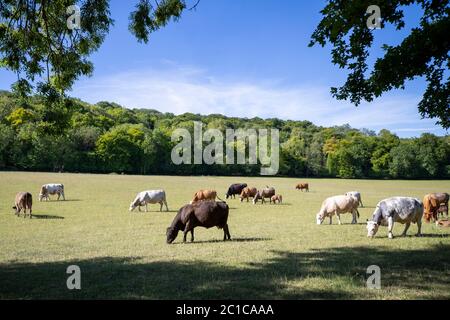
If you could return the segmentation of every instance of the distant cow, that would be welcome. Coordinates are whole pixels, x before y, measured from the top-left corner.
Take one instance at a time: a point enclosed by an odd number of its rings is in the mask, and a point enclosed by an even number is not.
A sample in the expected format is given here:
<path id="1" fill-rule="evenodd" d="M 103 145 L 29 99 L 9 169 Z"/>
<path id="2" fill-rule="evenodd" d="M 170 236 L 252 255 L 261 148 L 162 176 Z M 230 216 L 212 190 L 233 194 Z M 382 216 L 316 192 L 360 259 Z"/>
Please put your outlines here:
<path id="1" fill-rule="evenodd" d="M 32 214 L 32 197 L 31 193 L 27 192 L 18 192 L 15 198 L 15 204 L 12 209 L 15 209 L 15 213 L 18 217 L 23 209 L 24 214 L 24 218 L 26 217 L 27 213 L 26 209 L 29 209 L 29 216 L 31 220 Z"/>
<path id="2" fill-rule="evenodd" d="M 341 223 L 340 214 L 347 213 L 352 213 L 352 224 L 357 224 L 357 217 L 359 217 L 358 206 L 358 201 L 354 197 L 343 195 L 338 195 L 327 198 L 322 202 L 321 208 L 319 212 L 316 216 L 316 222 L 319 226 L 323 222 L 326 217 L 329 217 L 329 223 L 332 224 L 332 216 L 336 215 L 340 225 Z"/>
<path id="3" fill-rule="evenodd" d="M 424 196 L 423 200 L 424 212 L 425 221 L 429 223 L 432 218 L 434 220 L 432 221 L 437 221 L 438 217 L 438 213 L 440 209 L 441 204 L 448 208 L 449 198 L 449 194 L 447 193 L 432 193 Z M 448 218 L 448 210 L 445 211 L 447 216 Z"/>
<path id="4" fill-rule="evenodd" d="M 240 195 L 240 200 L 242 203 L 243 199 L 247 199 L 247 203 L 249 200 L 249 198 L 253 198 L 256 194 L 257 193 L 257 189 L 253 187 L 245 187 L 242 191 Z"/>
<path id="5" fill-rule="evenodd" d="M 217 196 L 217 192 L 214 190 L 200 190 L 196 192 L 193 199 L 190 203 L 191 204 L 201 201 L 208 200 L 215 200 Z"/>
<path id="6" fill-rule="evenodd" d="M 133 211 L 137 206 L 139 211 L 141 211 L 141 206 L 145 205 L 145 212 L 148 212 L 148 208 L 147 206 L 150 202 L 150 204 L 154 204 L 159 203 L 160 205 L 160 211 L 162 211 L 163 203 L 165 206 L 167 211 L 169 210 L 168 207 L 166 199 L 166 194 L 164 190 L 150 190 L 146 191 L 143 191 L 137 194 L 136 198 L 131 203 L 129 209 L 129 211 Z"/>
<path id="7" fill-rule="evenodd" d="M 275 189 L 272 187 L 265 186 L 267 187 L 263 189 L 258 191 L 257 192 L 254 197 L 253 200 L 253 204 L 256 204 L 259 199 L 261 199 L 262 203 L 265 203 L 265 199 L 268 198 L 269 198 L 269 202 L 272 196 L 275 195 Z"/>
<path id="8" fill-rule="evenodd" d="M 361 199 L 361 195 L 360 192 L 356 191 L 351 191 L 344 194 L 348 196 L 352 196 L 354 197 L 358 200 L 358 204 L 360 204 L 362 208 L 363 207 L 364 207 Z"/>
<path id="9" fill-rule="evenodd" d="M 191 242 L 194 242 L 194 228 L 198 226 L 207 228 L 216 227 L 224 230 L 224 236 L 223 240 L 231 239 L 227 222 L 229 211 L 228 205 L 224 202 L 207 201 L 203 201 L 198 203 L 185 205 L 179 210 L 171 225 L 167 230 L 166 234 L 167 238 L 167 243 L 172 243 L 176 238 L 180 230 L 184 232 L 183 242 L 186 242 L 186 238 L 189 231 L 191 232 Z"/>
<path id="10" fill-rule="evenodd" d="M 245 183 L 242 184 L 234 184 L 230 185 L 226 194 L 225 193 L 226 199 L 227 199 L 232 196 L 234 199 L 236 195 L 240 195 L 242 191 L 248 185 Z"/>
<path id="11" fill-rule="evenodd" d="M 64 185 L 62 184 L 46 184 L 41 187 L 41 190 L 39 196 L 39 201 L 42 201 L 44 198 L 46 201 L 50 200 L 49 195 L 53 195 L 57 194 L 58 196 L 57 200 L 59 200 L 61 196 L 62 196 L 65 201 L 64 189 Z"/>
<path id="12" fill-rule="evenodd" d="M 298 189 L 302 191 L 303 191 L 304 188 L 306 192 L 309 192 L 309 184 L 307 183 L 298 183 L 295 188 L 298 190 Z"/>
<path id="13" fill-rule="evenodd" d="M 282 195 L 275 195 L 271 197 L 270 202 L 271 203 L 273 202 L 275 204 L 278 202 L 280 205 L 282 202 Z"/>
<path id="14" fill-rule="evenodd" d="M 372 220 L 367 222 L 368 237 L 374 237 L 377 232 L 380 225 L 388 226 L 388 238 L 392 239 L 393 237 L 392 230 L 395 222 L 406 224 L 402 236 L 406 236 L 406 233 L 411 223 L 417 223 L 418 230 L 417 235 L 421 236 L 421 221 L 423 214 L 423 205 L 420 199 L 408 197 L 392 197 L 383 200 L 378 203 L 372 217 Z"/>

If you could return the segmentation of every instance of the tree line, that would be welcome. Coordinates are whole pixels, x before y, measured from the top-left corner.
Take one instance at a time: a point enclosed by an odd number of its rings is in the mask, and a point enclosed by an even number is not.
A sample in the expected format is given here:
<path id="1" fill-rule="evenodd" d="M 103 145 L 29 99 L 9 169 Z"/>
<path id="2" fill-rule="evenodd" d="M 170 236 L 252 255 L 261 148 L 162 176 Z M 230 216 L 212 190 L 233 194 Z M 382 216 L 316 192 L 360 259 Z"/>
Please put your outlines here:
<path id="1" fill-rule="evenodd" d="M 357 130 L 348 125 L 329 127 L 316 126 L 309 121 L 297 121 L 273 119 L 227 117 L 219 114 L 203 115 L 188 113 L 176 115 L 151 109 L 127 109 L 115 103 L 101 102 L 93 105 L 74 98 L 69 98 L 49 104 L 45 97 L 39 95 L 23 98 L 6 91 L 0 91 L 0 170 L 59 171 L 95 173 L 158 174 L 197 175 L 238 175 L 255 176 L 260 174 L 260 165 L 241 164 L 229 165 L 222 164 L 206 165 L 184 164 L 176 165 L 171 162 L 171 150 L 178 143 L 171 141 L 172 132 L 178 128 L 184 128 L 193 133 L 194 121 L 203 122 L 205 129 L 214 128 L 223 132 L 227 129 L 246 129 L 277 128 L 280 133 L 280 158 L 279 175 L 300 177 L 381 178 L 443 178 L 450 178 L 450 136 L 437 136 L 426 132 L 418 138 L 401 138 L 387 130 L 381 130 L 378 134 L 368 129 Z"/>

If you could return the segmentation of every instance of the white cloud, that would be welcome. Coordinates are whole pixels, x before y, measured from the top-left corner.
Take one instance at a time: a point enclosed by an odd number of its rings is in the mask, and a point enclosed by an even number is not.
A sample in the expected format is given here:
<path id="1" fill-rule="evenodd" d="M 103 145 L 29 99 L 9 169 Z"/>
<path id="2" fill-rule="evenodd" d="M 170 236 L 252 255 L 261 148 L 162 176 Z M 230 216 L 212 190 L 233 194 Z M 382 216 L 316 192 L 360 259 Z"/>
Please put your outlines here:
<path id="1" fill-rule="evenodd" d="M 418 96 L 409 96 L 401 92 L 396 95 L 392 94 L 369 104 L 365 103 L 356 108 L 351 104 L 333 99 L 329 92 L 329 88 L 307 85 L 287 85 L 278 80 L 253 81 L 225 80 L 209 75 L 205 70 L 191 67 L 178 67 L 172 64 L 166 64 L 167 70 L 139 70 L 101 77 L 96 77 L 79 82 L 74 89 L 72 95 L 92 103 L 104 100 L 115 102 L 130 108 L 152 108 L 164 112 L 171 112 L 177 114 L 188 112 L 205 114 L 220 113 L 228 116 L 269 118 L 273 117 L 296 120 L 308 120 L 316 124 L 325 126 L 340 125 L 347 123 L 356 128 L 364 127 L 374 130 L 386 128 L 405 136 L 419 135 L 422 131 L 432 131 L 443 135 L 445 131 L 434 125 L 435 121 L 430 119 L 421 119 L 417 110 Z"/>

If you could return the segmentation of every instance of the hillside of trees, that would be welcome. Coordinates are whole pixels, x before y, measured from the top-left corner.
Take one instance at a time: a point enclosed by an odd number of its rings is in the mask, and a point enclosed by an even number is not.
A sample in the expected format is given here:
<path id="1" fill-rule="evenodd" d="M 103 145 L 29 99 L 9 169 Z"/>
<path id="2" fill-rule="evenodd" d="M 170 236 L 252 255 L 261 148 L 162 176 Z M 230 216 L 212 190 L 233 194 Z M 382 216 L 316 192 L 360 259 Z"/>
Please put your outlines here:
<path id="1" fill-rule="evenodd" d="M 171 162 L 171 150 L 176 143 L 171 141 L 171 133 L 178 128 L 185 128 L 192 132 L 194 121 L 202 121 L 205 128 L 215 128 L 224 132 L 226 128 L 239 129 L 276 128 L 280 130 L 280 165 L 278 174 L 286 176 L 359 178 L 450 178 L 450 136 L 439 137 L 425 132 L 420 138 L 402 139 L 387 130 L 382 130 L 377 134 L 369 130 L 358 130 L 346 125 L 326 128 L 315 125 L 308 121 L 296 121 L 272 119 L 226 117 L 222 115 L 202 115 L 187 113 L 178 116 L 149 109 L 128 109 L 114 103 L 100 102 L 94 105 L 72 98 L 50 105 L 41 97 L 17 98 L 12 93 L 0 91 L 0 170 L 56 171 L 102 173 L 204 175 L 260 175 L 259 165 L 176 165 Z"/>

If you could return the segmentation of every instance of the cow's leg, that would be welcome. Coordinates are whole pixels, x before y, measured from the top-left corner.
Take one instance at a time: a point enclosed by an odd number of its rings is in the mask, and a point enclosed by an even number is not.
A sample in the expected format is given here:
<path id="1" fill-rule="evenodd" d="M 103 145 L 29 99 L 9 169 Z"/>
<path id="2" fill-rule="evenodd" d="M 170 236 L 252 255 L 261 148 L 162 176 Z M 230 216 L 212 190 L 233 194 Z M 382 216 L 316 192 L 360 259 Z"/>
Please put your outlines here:
<path id="1" fill-rule="evenodd" d="M 421 232 L 422 221 L 420 220 L 418 220 L 417 223 L 418 232 L 417 232 L 416 236 L 420 237 L 422 235 Z"/>
<path id="2" fill-rule="evenodd" d="M 168 201 L 164 200 L 165 208 L 166 206 L 166 211 L 169 211 L 168 207 L 167 202 Z"/>
<path id="3" fill-rule="evenodd" d="M 139 204 L 138 207 L 138 211 L 141 212 L 141 204 Z"/>
<path id="4" fill-rule="evenodd" d="M 388 238 L 391 239 L 393 238 L 393 232 L 392 234 L 394 223 L 393 217 L 389 217 L 388 220 Z"/>
<path id="5" fill-rule="evenodd" d="M 191 242 L 194 242 L 194 228 L 192 228 L 191 231 Z"/>
<path id="6" fill-rule="evenodd" d="M 229 231 L 228 224 L 225 224 L 224 229 L 223 227 L 224 231 L 224 239 L 222 240 L 226 241 L 227 239 L 230 240 L 231 238 Z"/>
<path id="7" fill-rule="evenodd" d="M 64 202 L 65 200 L 65 195 L 63 190 L 61 194 L 62 195 Z"/>
<path id="8" fill-rule="evenodd" d="M 361 207 L 365 207 L 364 206 L 362 202 L 362 200 L 360 200 L 360 203 Z"/>
<path id="9" fill-rule="evenodd" d="M 335 213 L 338 219 L 338 224 L 341 225 L 342 223 L 341 224 L 340 214 L 336 211 Z"/>
<path id="10" fill-rule="evenodd" d="M 148 212 L 148 203 L 145 203 L 145 212 Z"/>
<path id="11" fill-rule="evenodd" d="M 160 212 L 162 212 L 163 202 L 161 201 L 159 202 L 160 206 Z"/>
<path id="12" fill-rule="evenodd" d="M 407 231 L 409 228 L 411 223 L 409 222 L 408 221 L 405 225 L 404 231 L 403 232 L 401 236 L 404 237 L 407 235 Z"/>
<path id="13" fill-rule="evenodd" d="M 357 222 L 357 215 L 356 210 L 352 210 L 352 220 L 351 224 L 356 224 Z"/>
<path id="14" fill-rule="evenodd" d="M 189 231 L 193 230 L 193 227 L 190 221 L 191 220 L 189 220 L 186 225 L 184 231 L 184 235 L 183 240 L 184 244 L 186 242 L 186 238 Z M 192 236 L 193 238 L 193 235 Z"/>

